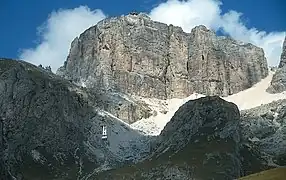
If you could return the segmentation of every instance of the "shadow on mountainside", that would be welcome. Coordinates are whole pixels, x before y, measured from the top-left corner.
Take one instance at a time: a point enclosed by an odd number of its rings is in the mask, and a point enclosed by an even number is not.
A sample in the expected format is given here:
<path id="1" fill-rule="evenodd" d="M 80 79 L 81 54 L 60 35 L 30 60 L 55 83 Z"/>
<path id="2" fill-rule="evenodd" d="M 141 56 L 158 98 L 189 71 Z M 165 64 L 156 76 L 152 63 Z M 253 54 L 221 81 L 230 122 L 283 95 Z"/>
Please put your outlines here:
<path id="1" fill-rule="evenodd" d="M 138 132 L 129 128 L 128 124 L 118 120 L 104 111 L 98 108 L 100 94 L 86 90 L 75 85 L 70 82 L 40 68 L 25 62 L 6 59 L 0 60 L 0 121 L 0 177 L 6 179 L 27 179 L 31 180 L 36 179 L 74 179 L 86 177 L 96 169 L 102 167 L 111 168 L 126 164 L 127 155 L 131 163 L 133 158 L 140 158 L 140 153 L 145 153 L 148 149 L 143 147 L 147 144 L 146 138 Z M 107 125 L 109 133 L 109 142 L 102 141 L 101 137 L 102 125 Z M 127 133 L 131 138 L 120 141 L 118 137 Z M 136 149 L 141 149 L 134 154 L 134 150 L 128 147 L 132 145 Z M 135 144 L 131 144 L 131 141 L 139 141 Z"/>

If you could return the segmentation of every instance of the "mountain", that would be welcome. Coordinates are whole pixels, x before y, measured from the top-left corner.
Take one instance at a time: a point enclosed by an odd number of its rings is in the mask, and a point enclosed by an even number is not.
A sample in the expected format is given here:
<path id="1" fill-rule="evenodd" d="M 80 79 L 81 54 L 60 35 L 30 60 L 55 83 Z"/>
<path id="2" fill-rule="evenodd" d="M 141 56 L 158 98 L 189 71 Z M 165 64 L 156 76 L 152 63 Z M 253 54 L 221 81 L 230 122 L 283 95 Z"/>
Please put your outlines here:
<path id="1" fill-rule="evenodd" d="M 239 92 L 252 86 L 263 78 L 267 76 L 268 72 L 267 62 L 262 49 L 250 44 L 244 44 L 223 36 L 216 36 L 215 33 L 203 26 L 197 26 L 189 33 L 184 32 L 181 28 L 153 21 L 147 16 L 143 14 L 134 15 L 130 14 L 126 16 L 107 18 L 84 32 L 72 42 L 69 55 L 63 67 L 58 70 L 58 74 L 78 84 L 82 84 L 87 87 L 92 88 L 100 88 L 109 91 L 114 91 L 144 97 L 149 97 L 162 99 L 179 98 L 187 97 L 194 92 L 210 95 L 218 95 L 225 96 Z"/>
<path id="2" fill-rule="evenodd" d="M 152 148 L 153 153 L 145 160 L 136 164 L 102 172 L 94 176 L 94 179 L 151 179 L 156 179 L 161 180 L 170 179 L 174 180 L 205 179 L 235 179 L 241 176 L 258 172 L 275 167 L 286 166 L 285 156 L 286 150 L 286 143 L 285 134 L 286 130 L 285 117 L 286 100 L 282 100 L 258 107 L 240 112 L 235 104 L 226 101 L 216 96 L 207 96 L 195 100 L 191 100 L 182 105 L 165 127 L 158 137 L 157 143 Z"/>
<path id="3" fill-rule="evenodd" d="M 218 97 L 207 97 L 189 101 L 183 105 L 165 127 L 160 136 L 152 137 L 145 135 L 117 117 L 104 109 L 104 104 L 121 103 L 129 103 L 134 100 L 119 95 L 103 93 L 78 86 L 44 69 L 25 62 L 6 59 L 1 59 L 0 64 L 0 121 L 1 151 L 0 162 L 0 177 L 6 179 L 30 179 L 103 179 L 103 177 L 114 178 L 125 175 L 127 180 L 133 177 L 152 179 L 156 177 L 186 179 L 190 177 L 212 177 L 216 179 L 237 177 L 285 164 L 285 110 L 286 104 L 285 100 L 241 112 L 241 118 L 237 106 Z M 108 141 L 101 140 L 101 125 L 106 125 L 108 129 Z M 216 174 L 223 169 L 224 174 Z M 101 99 L 110 99 L 105 102 Z M 138 102 L 135 98 L 133 103 Z"/>
<path id="4" fill-rule="evenodd" d="M 240 135 L 239 120 L 239 111 L 236 105 L 225 101 L 216 96 L 214 97 L 204 97 L 197 100 L 191 100 L 181 106 L 161 133 L 159 137 L 160 139 L 158 145 L 154 148 L 154 152 L 148 161 L 146 160 L 133 166 L 108 171 L 98 175 L 97 179 L 175 179 L 181 180 L 196 179 L 207 179 L 211 177 L 214 179 L 234 179 L 240 176 L 241 170 L 241 166 L 239 158 Z"/>
<path id="5" fill-rule="evenodd" d="M 25 62 L 6 59 L 0 59 L 0 121 L 0 177 L 5 180 L 16 179 L 27 179 L 31 180 L 38 179 L 72 179 L 83 178 L 91 173 L 97 168 L 107 167 L 109 168 L 116 167 L 121 164 L 131 162 L 145 153 L 149 153 L 148 140 L 136 130 L 131 129 L 128 124 L 104 110 L 103 103 L 108 110 L 110 106 L 105 99 L 109 99 L 109 102 L 115 102 L 127 107 L 130 102 L 124 99 L 114 95 L 103 94 L 89 91 L 57 76 L 48 71 Z M 102 139 L 101 134 L 103 125 L 108 127 L 108 141 Z M 136 108 L 133 108 L 134 114 L 136 114 Z M 132 112 L 131 110 L 125 109 L 126 112 Z"/>
<path id="6" fill-rule="evenodd" d="M 270 93 L 278 93 L 282 92 L 286 90 L 286 35 L 283 44 L 281 57 L 279 65 L 277 70 L 272 79 L 270 87 L 266 90 Z"/>
<path id="7" fill-rule="evenodd" d="M 285 112 L 286 101 L 282 100 L 263 105 L 274 100 L 286 99 L 285 94 L 256 93 L 261 91 L 261 82 L 269 78 L 267 65 L 263 50 L 253 45 L 239 42 L 226 37 L 218 36 L 203 26 L 197 26 L 189 33 L 183 32 L 181 28 L 152 21 L 147 15 L 134 13 L 126 16 L 108 18 L 88 29 L 72 42 L 70 52 L 66 62 L 54 75 L 48 67 L 36 66 L 20 60 L 0 59 L 0 177 L 5 180 L 72 179 L 84 180 L 93 179 L 157 179 L 231 179 L 279 166 L 285 166 Z M 102 135 L 106 126 L 107 138 Z M 243 106 L 241 101 L 245 104 L 252 106 Z M 160 129 L 153 125 L 160 125 Z"/>

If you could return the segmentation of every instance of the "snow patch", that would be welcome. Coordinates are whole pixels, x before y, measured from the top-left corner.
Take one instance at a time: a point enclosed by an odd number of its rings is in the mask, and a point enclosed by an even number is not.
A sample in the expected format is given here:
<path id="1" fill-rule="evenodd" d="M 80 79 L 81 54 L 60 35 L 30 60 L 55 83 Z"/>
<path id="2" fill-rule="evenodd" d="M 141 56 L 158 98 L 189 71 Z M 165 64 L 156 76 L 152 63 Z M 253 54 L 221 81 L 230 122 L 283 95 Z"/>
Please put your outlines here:
<path id="1" fill-rule="evenodd" d="M 39 161 L 41 159 L 41 155 L 37 150 L 33 150 L 32 149 L 31 154 L 34 160 Z"/>
<path id="2" fill-rule="evenodd" d="M 198 94 L 194 93 L 188 97 L 181 99 L 177 98 L 165 100 L 156 99 L 154 98 L 150 98 L 134 97 L 135 99 L 142 100 L 149 106 L 152 110 L 157 112 L 157 115 L 149 117 L 150 118 L 140 120 L 132 124 L 131 123 L 131 128 L 143 131 L 145 135 L 146 134 L 152 136 L 158 136 L 161 132 L 165 126 L 171 119 L 175 113 L 179 108 L 181 106 L 185 103 L 190 100 L 197 99 L 206 96 L 202 94 Z M 274 72 L 270 71 L 268 76 L 250 88 L 235 94 L 231 95 L 227 97 L 220 97 L 227 101 L 235 103 L 238 106 L 239 110 L 244 110 L 253 108 L 261 105 L 266 104 L 282 99 L 286 99 L 286 92 L 275 94 L 271 94 L 265 91 L 270 85 Z M 163 111 L 168 113 L 162 113 Z"/>
<path id="3" fill-rule="evenodd" d="M 240 110 L 250 109 L 261 105 L 266 104 L 282 99 L 286 99 L 286 92 L 285 92 L 274 94 L 267 93 L 266 90 L 270 85 L 274 72 L 270 71 L 268 76 L 264 79 L 263 79 L 252 87 L 250 88 L 233 95 L 226 97 L 222 98 L 227 101 L 232 102 L 236 104 Z"/>
<path id="4" fill-rule="evenodd" d="M 144 133 L 152 136 L 156 136 L 159 135 L 165 126 L 170 120 L 178 109 L 184 104 L 190 100 L 199 99 L 197 98 L 205 97 L 205 95 L 195 93 L 184 99 L 175 98 L 166 100 L 162 100 L 153 98 L 142 98 L 136 97 L 148 104 L 149 106 L 152 110 L 157 112 L 157 116 L 152 116 L 146 119 L 143 119 L 132 124 L 131 125 L 132 128 L 143 131 Z M 166 110 L 166 114 L 162 113 L 162 110 Z"/>

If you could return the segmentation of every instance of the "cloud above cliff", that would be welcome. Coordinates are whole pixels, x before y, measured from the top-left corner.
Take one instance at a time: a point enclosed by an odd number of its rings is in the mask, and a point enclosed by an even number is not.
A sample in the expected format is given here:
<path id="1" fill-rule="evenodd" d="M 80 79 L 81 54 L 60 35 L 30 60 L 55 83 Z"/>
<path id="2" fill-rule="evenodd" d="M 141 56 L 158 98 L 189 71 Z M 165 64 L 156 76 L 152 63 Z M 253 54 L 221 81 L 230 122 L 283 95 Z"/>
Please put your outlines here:
<path id="1" fill-rule="evenodd" d="M 92 10 L 85 6 L 81 6 L 73 9 L 61 9 L 57 11 L 52 12 L 49 16 L 47 20 L 38 28 L 38 40 L 39 42 L 35 48 L 27 49 L 22 49 L 19 58 L 36 65 L 42 64 L 44 66 L 51 66 L 54 72 L 62 65 L 66 58 L 68 54 L 71 42 L 76 37 L 86 29 L 95 24 L 106 17 L 104 13 L 100 10 Z"/>
<path id="2" fill-rule="evenodd" d="M 229 11 L 223 14 L 221 8 L 222 3 L 218 0 L 187 0 L 183 1 L 177 0 L 169 0 L 159 4 L 151 10 L 149 14 L 152 19 L 157 21 L 182 27 L 186 32 L 190 32 L 193 27 L 202 24 L 213 30 L 222 32 L 237 40 L 252 43 L 264 49 L 269 65 L 278 65 L 280 58 L 285 32 L 268 32 L 257 30 L 255 27 L 249 28 L 243 23 L 241 12 Z M 38 43 L 35 48 L 26 49 L 22 49 L 19 58 L 37 65 L 40 64 L 47 67 L 49 64 L 54 72 L 61 66 L 66 59 L 70 47 L 71 41 L 86 29 L 95 24 L 107 16 L 100 9 L 92 10 L 85 6 L 81 6 L 73 9 L 62 9 L 51 13 L 47 19 L 38 29 Z"/>
<path id="3" fill-rule="evenodd" d="M 151 11 L 150 15 L 152 19 L 157 21 L 182 27 L 185 32 L 190 32 L 192 28 L 198 25 L 202 24 L 211 29 L 215 31 L 219 30 L 230 36 L 235 39 L 245 42 L 249 42 L 263 48 L 267 59 L 270 66 L 278 65 L 282 49 L 282 44 L 285 36 L 285 32 L 272 32 L 268 33 L 264 31 L 258 31 L 255 27 L 249 28 L 246 27 L 241 18 L 243 14 L 232 10 L 228 12 L 223 14 L 220 6 L 223 4 L 217 0 L 189 0 L 185 1 L 173 0 L 167 0 L 169 1 L 160 4 Z"/>

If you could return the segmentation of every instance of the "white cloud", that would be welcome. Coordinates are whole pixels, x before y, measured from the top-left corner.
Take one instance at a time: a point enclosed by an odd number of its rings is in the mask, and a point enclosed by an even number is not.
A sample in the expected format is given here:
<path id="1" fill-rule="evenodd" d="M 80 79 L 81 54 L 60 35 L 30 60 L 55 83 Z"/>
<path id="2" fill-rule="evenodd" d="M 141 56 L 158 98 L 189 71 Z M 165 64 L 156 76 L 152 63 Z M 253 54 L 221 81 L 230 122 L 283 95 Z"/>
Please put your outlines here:
<path id="1" fill-rule="evenodd" d="M 282 44 L 285 36 L 285 32 L 273 32 L 267 33 L 264 31 L 260 31 L 254 28 L 247 28 L 241 19 L 242 13 L 234 11 L 230 11 L 224 14 L 221 13 L 220 5 L 221 7 L 222 3 L 217 0 L 189 0 L 185 1 L 173 0 L 168 1 L 160 4 L 150 12 L 150 15 L 153 20 L 159 21 L 164 23 L 171 24 L 182 27 L 185 32 L 190 32 L 193 27 L 203 24 L 207 27 L 216 31 L 220 29 L 224 32 L 229 35 L 233 38 L 240 41 L 249 42 L 263 48 L 269 65 L 274 66 L 278 65 L 282 49 Z"/>
<path id="2" fill-rule="evenodd" d="M 169 1 L 159 4 L 158 6 L 151 10 L 150 15 L 153 20 L 182 27 L 186 32 L 190 32 L 193 27 L 203 24 L 207 27 L 216 31 L 220 29 L 221 30 L 235 39 L 240 41 L 249 42 L 263 48 L 269 65 L 278 65 L 282 49 L 282 44 L 285 36 L 285 32 L 271 32 L 269 33 L 252 28 L 247 28 L 241 19 L 242 14 L 235 11 L 230 11 L 224 14 L 221 11 L 221 1 L 217 0 L 186 0 L 182 1 L 178 0 L 167 0 Z M 51 13 L 46 22 L 39 28 L 40 42 L 35 48 L 29 49 L 24 49 L 20 55 L 20 59 L 22 59 L 37 65 L 40 64 L 46 66 L 50 65 L 54 72 L 61 66 L 66 59 L 69 51 L 71 41 L 86 29 L 95 24 L 106 17 L 101 10 L 91 10 L 85 6 L 81 6 L 77 8 L 60 10 Z"/>
<path id="3" fill-rule="evenodd" d="M 40 42 L 35 48 L 22 50 L 19 58 L 26 61 L 37 65 L 41 64 L 44 66 L 50 65 L 54 72 L 61 66 L 66 59 L 69 52 L 70 44 L 75 37 L 76 37 L 86 29 L 95 24 L 106 17 L 101 10 L 91 10 L 85 6 L 81 6 L 73 9 L 61 9 L 57 11 L 51 13 L 47 20 L 43 25 L 38 28 L 39 34 Z"/>
<path id="4" fill-rule="evenodd" d="M 219 1 L 211 0 L 192 0 L 186 1 L 170 0 L 160 4 L 156 7 L 150 12 L 150 17 L 154 20 L 168 24 L 171 24 L 182 27 L 185 32 L 190 32 L 192 28 L 198 25 L 204 25 L 210 28 L 218 29 L 216 22 L 220 19 L 220 7 L 219 7 L 221 3 Z"/>

